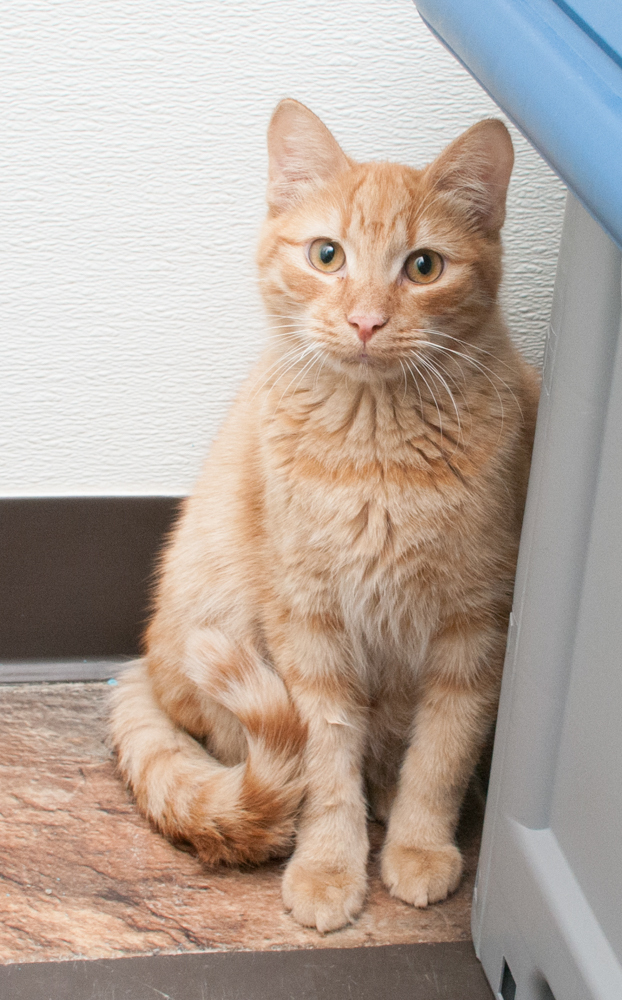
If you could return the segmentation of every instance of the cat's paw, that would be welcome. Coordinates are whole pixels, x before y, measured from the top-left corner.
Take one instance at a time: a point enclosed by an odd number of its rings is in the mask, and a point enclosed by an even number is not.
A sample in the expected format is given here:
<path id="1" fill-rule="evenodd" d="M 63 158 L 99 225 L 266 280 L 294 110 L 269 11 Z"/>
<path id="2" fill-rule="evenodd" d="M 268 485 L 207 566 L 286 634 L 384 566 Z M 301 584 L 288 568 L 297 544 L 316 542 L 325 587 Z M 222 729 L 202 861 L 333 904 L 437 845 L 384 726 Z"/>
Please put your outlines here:
<path id="1" fill-rule="evenodd" d="M 398 844 L 387 844 L 383 851 L 381 865 L 383 881 L 392 895 L 416 907 L 423 907 L 443 900 L 458 887 L 462 872 L 462 859 L 459 851 L 454 845 L 450 844 L 435 848 L 419 848 L 402 846 Z"/>
<path id="2" fill-rule="evenodd" d="M 365 897 L 366 881 L 364 873 L 319 867 L 310 868 L 293 859 L 288 866 L 283 876 L 282 895 L 285 907 L 302 926 L 316 927 L 321 934 L 336 930 L 354 921 L 361 911 Z"/>

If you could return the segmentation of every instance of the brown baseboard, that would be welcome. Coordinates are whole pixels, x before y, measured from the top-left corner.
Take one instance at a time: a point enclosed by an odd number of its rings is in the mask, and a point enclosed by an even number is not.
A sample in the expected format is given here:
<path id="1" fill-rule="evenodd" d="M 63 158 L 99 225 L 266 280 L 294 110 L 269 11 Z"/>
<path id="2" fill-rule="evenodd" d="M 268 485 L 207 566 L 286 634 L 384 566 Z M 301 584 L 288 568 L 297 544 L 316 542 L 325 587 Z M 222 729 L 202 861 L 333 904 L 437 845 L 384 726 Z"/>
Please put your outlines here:
<path id="1" fill-rule="evenodd" d="M 151 586 L 157 555 L 182 503 L 177 497 L 134 497 L 0 498 L 0 681 L 101 679 L 120 662 L 139 653 L 141 634 L 148 614 Z"/>

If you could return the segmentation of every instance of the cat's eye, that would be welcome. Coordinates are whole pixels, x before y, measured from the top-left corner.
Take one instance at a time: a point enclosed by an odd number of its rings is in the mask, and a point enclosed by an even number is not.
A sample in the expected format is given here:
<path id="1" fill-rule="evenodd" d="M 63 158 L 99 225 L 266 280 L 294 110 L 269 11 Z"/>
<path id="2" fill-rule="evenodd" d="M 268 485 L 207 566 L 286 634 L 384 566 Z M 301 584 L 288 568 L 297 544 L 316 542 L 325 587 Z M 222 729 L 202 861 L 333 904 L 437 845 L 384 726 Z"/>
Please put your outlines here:
<path id="1" fill-rule="evenodd" d="M 311 243 L 308 253 L 308 258 L 313 267 L 326 273 L 332 273 L 340 270 L 345 262 L 345 252 L 339 243 L 333 240 L 323 239 L 316 239 Z"/>
<path id="2" fill-rule="evenodd" d="M 433 282 L 441 275 L 444 267 L 444 261 L 440 254 L 433 250 L 429 249 L 420 249 L 410 254 L 405 263 L 405 271 L 408 278 L 415 283 L 426 284 Z"/>

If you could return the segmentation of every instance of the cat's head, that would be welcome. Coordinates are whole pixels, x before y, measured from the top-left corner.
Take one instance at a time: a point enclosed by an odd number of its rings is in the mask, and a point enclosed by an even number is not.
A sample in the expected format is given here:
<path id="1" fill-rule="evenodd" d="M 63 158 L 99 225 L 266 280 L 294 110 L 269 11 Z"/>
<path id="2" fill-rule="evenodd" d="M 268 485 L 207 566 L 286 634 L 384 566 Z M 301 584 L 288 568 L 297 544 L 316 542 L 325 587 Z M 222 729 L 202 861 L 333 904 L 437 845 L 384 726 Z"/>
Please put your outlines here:
<path id="1" fill-rule="evenodd" d="M 477 123 L 445 149 L 434 162 L 422 171 L 387 162 L 358 164 L 347 156 L 317 116 L 296 101 L 285 100 L 278 105 L 269 126 L 269 213 L 260 241 L 258 261 L 262 291 L 273 330 L 285 349 L 301 348 L 322 357 L 330 366 L 360 379 L 383 378 L 394 374 L 429 342 L 455 346 L 450 338 L 475 339 L 495 303 L 501 272 L 500 229 L 504 221 L 506 192 L 513 163 L 513 149 L 506 127 L 496 119 Z"/>

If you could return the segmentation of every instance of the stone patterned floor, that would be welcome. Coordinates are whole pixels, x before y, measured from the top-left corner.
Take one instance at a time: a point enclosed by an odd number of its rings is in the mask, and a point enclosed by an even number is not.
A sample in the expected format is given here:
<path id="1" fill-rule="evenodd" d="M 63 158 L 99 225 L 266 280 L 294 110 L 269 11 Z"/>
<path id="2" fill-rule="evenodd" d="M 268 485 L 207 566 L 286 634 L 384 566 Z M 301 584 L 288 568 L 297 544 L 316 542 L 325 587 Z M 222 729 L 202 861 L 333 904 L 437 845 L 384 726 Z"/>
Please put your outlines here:
<path id="1" fill-rule="evenodd" d="M 112 755 L 104 740 L 108 687 L 105 683 L 9 685 L 0 688 L 0 964 L 206 951 L 295 949 L 454 941 L 469 939 L 470 906 L 481 827 L 481 806 L 472 801 L 461 826 L 460 840 L 466 857 L 466 875 L 456 895 L 422 912 L 389 897 L 379 880 L 377 858 L 383 830 L 373 823 L 369 894 L 364 913 L 355 925 L 324 936 L 296 924 L 283 910 L 280 898 L 281 862 L 250 871 L 209 871 L 193 856 L 176 849 L 149 828 L 116 775 Z"/>

